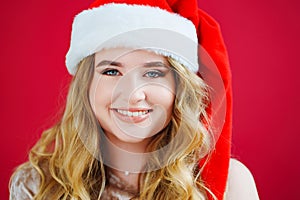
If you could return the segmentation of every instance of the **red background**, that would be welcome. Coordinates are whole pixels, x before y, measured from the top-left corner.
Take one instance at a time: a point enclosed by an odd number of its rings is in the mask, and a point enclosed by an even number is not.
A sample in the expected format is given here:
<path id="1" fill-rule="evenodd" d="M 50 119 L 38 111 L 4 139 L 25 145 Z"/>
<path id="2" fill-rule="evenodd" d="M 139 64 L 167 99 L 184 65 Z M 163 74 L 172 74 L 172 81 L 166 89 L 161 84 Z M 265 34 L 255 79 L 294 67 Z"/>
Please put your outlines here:
<path id="1" fill-rule="evenodd" d="M 232 68 L 234 95 L 233 154 L 248 166 L 254 175 L 261 199 L 295 199 L 298 191 L 300 176 L 300 157 L 298 153 L 299 129 L 297 125 L 300 111 L 299 78 L 299 59 L 300 33 L 300 3 L 295 0 L 268 0 L 264 1 L 254 0 L 236 1 L 200 0 L 198 4 L 220 22 L 228 49 Z M 92 0 L 37 1 L 29 0 L 27 1 L 9 1 L 1 3 L 0 14 L 1 33 L 0 42 L 0 86 L 1 92 L 0 117 L 2 130 L 0 142 L 0 189 L 0 199 L 8 199 L 8 181 L 14 167 L 23 162 L 27 159 L 27 152 L 38 139 L 42 131 L 53 123 L 53 116 L 58 109 L 66 92 L 66 84 L 70 78 L 64 66 L 64 57 L 69 44 L 72 17 L 81 10 L 88 7 Z"/>

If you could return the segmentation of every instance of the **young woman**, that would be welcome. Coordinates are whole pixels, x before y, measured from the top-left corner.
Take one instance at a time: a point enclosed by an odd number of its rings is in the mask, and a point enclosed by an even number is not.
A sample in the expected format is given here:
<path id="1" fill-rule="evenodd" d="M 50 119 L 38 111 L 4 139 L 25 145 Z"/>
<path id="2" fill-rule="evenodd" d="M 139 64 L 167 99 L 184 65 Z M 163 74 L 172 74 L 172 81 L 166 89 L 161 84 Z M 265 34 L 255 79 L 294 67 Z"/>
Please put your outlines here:
<path id="1" fill-rule="evenodd" d="M 70 48 L 66 58 L 66 64 L 69 71 L 74 76 L 70 86 L 64 113 L 58 123 L 43 133 L 42 137 L 32 149 L 29 156 L 29 161 L 18 168 L 12 177 L 10 185 L 10 199 L 168 199 L 258 199 L 252 176 L 242 164 L 235 160 L 230 160 L 230 137 L 231 109 L 230 76 L 226 52 L 218 28 L 212 18 L 197 8 L 196 2 L 192 1 L 169 2 L 165 1 L 123 1 L 114 2 L 101 0 L 93 3 L 91 8 L 77 15 L 74 21 Z M 198 47 L 198 40 L 202 46 Z"/>

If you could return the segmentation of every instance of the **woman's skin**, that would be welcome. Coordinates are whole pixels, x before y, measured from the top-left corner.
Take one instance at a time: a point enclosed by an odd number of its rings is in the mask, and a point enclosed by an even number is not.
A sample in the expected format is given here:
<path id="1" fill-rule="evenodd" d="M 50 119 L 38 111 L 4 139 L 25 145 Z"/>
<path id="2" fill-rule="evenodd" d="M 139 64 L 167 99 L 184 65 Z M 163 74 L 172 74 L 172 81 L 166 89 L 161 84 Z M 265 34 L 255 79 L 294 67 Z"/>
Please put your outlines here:
<path id="1" fill-rule="evenodd" d="M 126 151 L 137 153 L 143 153 L 152 137 L 164 128 L 169 123 L 172 113 L 175 96 L 175 79 L 173 71 L 165 57 L 145 50 L 135 50 L 124 48 L 114 48 L 100 51 L 95 54 L 95 70 L 90 89 L 90 102 L 97 118 L 107 137 L 113 144 Z M 109 150 L 109 156 L 113 163 L 120 169 L 127 164 L 139 165 L 141 169 L 144 163 L 129 159 L 118 153 L 114 153 L 113 148 Z M 133 186 L 138 187 L 139 173 L 127 175 L 121 170 L 111 169 L 113 173 Z"/>

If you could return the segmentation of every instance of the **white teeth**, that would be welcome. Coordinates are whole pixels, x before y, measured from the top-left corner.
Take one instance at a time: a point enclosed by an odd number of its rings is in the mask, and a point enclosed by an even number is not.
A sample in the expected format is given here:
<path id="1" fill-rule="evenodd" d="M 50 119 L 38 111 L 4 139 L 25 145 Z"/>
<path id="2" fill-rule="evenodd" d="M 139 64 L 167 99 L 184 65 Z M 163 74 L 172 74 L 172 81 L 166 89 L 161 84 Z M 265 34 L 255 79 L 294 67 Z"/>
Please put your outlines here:
<path id="1" fill-rule="evenodd" d="M 138 116 L 139 114 L 139 112 L 136 112 L 132 113 L 134 117 Z"/>
<path id="2" fill-rule="evenodd" d="M 144 111 L 140 111 L 134 112 L 122 110 L 116 109 L 117 112 L 123 115 L 128 115 L 126 116 L 133 117 L 131 116 L 135 117 L 144 115 L 148 113 L 149 112 L 148 110 Z"/>

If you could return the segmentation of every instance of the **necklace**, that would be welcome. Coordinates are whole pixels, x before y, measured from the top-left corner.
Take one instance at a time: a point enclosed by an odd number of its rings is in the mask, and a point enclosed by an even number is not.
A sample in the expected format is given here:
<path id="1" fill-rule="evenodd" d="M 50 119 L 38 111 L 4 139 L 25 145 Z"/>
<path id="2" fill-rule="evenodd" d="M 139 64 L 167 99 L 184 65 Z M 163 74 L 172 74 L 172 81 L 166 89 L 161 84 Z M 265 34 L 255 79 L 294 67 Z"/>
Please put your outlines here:
<path id="1" fill-rule="evenodd" d="M 123 185 L 123 189 L 125 187 L 129 189 L 129 191 L 136 191 L 138 190 L 139 180 L 139 174 L 128 171 L 129 170 L 124 171 L 120 171 L 112 169 L 109 169 L 107 170 L 108 182 L 112 183 L 113 181 L 113 185 L 117 183 Z"/>

